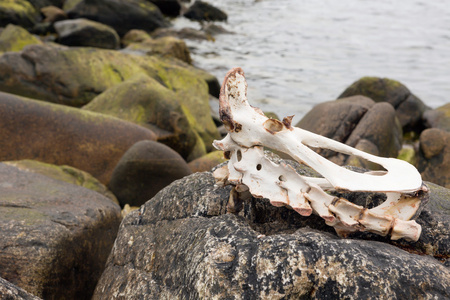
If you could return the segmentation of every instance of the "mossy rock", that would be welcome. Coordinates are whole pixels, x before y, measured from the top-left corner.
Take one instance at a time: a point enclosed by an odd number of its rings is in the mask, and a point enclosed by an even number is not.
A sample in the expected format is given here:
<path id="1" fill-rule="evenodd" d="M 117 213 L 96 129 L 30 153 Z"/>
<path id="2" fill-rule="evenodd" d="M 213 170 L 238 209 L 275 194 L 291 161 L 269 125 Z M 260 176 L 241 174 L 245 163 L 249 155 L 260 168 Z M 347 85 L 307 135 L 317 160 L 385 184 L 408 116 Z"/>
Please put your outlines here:
<path id="1" fill-rule="evenodd" d="M 35 295 L 45 299 L 90 299 L 97 281 L 101 274 L 115 238 L 121 220 L 120 207 L 107 198 L 97 192 L 32 172 L 28 172 L 0 162 L 0 231 L 2 235 L 0 242 L 0 267 L 1 277 Z M 0 286 L 0 299 L 28 299 L 30 298 L 3 298 Z"/>
<path id="2" fill-rule="evenodd" d="M 27 97 L 73 106 L 82 106 L 88 103 L 94 98 L 108 89 L 138 74 L 144 74 L 154 79 L 174 92 L 193 117 L 191 124 L 196 123 L 196 130 L 203 140 L 209 151 L 212 147 L 211 142 L 220 136 L 209 113 L 208 96 L 207 73 L 175 59 L 163 59 L 152 56 L 142 56 L 127 54 L 112 50 L 88 48 L 60 48 L 43 45 L 33 45 L 25 48 L 21 53 L 6 53 L 0 57 L 0 90 Z"/>
<path id="3" fill-rule="evenodd" d="M 126 47 L 133 43 L 140 43 L 148 39 L 149 39 L 153 38 L 144 30 L 138 29 L 133 29 L 129 31 L 122 37 L 121 41 L 122 45 Z"/>
<path id="4" fill-rule="evenodd" d="M 62 8 L 64 11 L 68 11 L 72 9 L 81 2 L 84 0 L 66 0 L 63 5 Z"/>
<path id="5" fill-rule="evenodd" d="M 26 28 L 32 28 L 41 18 L 40 14 L 33 6 L 29 1 L 23 0 L 2 0 L 0 3 L 0 27 L 4 27 L 11 23 L 22 26 Z"/>
<path id="6" fill-rule="evenodd" d="M 82 109 L 111 115 L 140 125 L 150 129 L 158 135 L 158 140 L 172 148 L 185 158 L 191 160 L 202 155 L 206 154 L 206 148 L 197 131 L 198 130 L 197 117 L 193 117 L 189 110 L 182 102 L 175 92 L 167 88 L 154 79 L 143 74 L 139 74 L 132 78 L 107 90 L 95 98 L 87 105 Z"/>
<path id="7" fill-rule="evenodd" d="M 113 170 L 124 153 L 135 143 L 142 140 L 156 140 L 156 135 L 150 130 L 132 123 L 110 116 L 65 106 L 38 101 L 0 92 L 0 151 L 0 161 L 31 159 L 57 165 L 69 165 L 81 170 L 88 172 L 104 184 L 108 183 Z"/>
<path id="8" fill-rule="evenodd" d="M 118 200 L 111 191 L 110 191 L 101 183 L 98 180 L 88 173 L 70 166 L 65 165 L 59 166 L 32 160 L 21 160 L 17 161 L 3 161 L 2 163 L 13 166 L 23 171 L 38 173 L 54 179 L 77 185 L 95 191 L 112 200 L 114 203 L 119 204 Z"/>
<path id="9" fill-rule="evenodd" d="M 189 64 L 192 62 L 189 50 L 186 44 L 183 40 L 177 38 L 171 37 L 164 37 L 156 39 L 148 38 L 142 41 L 129 44 L 125 50 L 125 51 L 129 51 L 138 52 L 148 55 L 160 55 L 164 57 L 171 57 L 179 59 Z"/>
<path id="10" fill-rule="evenodd" d="M 399 154 L 397 158 L 402 160 L 406 161 L 411 164 L 414 165 L 416 164 L 416 153 L 413 147 L 408 145 L 403 145 L 403 147 L 399 152 Z"/>
<path id="11" fill-rule="evenodd" d="M 398 81 L 389 78 L 369 77 L 363 77 L 347 88 L 338 98 L 343 98 L 358 95 L 366 96 L 377 102 L 388 102 L 395 108 L 397 117 L 404 131 L 414 131 L 419 134 L 424 128 L 422 118 L 423 113 L 430 108 L 423 103 L 418 97 L 411 93 L 407 87 Z"/>
<path id="12" fill-rule="evenodd" d="M 363 77 L 355 82 L 344 91 L 338 98 L 343 98 L 352 96 L 357 95 L 362 95 L 370 98 L 376 102 L 388 102 L 392 104 L 395 108 L 399 106 L 411 93 L 408 88 L 399 82 L 388 78 L 370 77 Z"/>
<path id="13" fill-rule="evenodd" d="M 0 55 L 4 52 L 15 51 L 21 51 L 24 47 L 28 45 L 39 44 L 43 44 L 41 40 L 35 36 L 31 34 L 25 29 L 19 26 L 14 25 L 10 23 L 4 30 L 0 32 Z"/>
<path id="14" fill-rule="evenodd" d="M 228 160 L 224 157 L 223 151 L 214 151 L 205 155 L 190 162 L 189 163 L 188 165 L 194 173 L 197 172 L 211 171 L 211 169 L 219 164 L 224 162 Z"/>

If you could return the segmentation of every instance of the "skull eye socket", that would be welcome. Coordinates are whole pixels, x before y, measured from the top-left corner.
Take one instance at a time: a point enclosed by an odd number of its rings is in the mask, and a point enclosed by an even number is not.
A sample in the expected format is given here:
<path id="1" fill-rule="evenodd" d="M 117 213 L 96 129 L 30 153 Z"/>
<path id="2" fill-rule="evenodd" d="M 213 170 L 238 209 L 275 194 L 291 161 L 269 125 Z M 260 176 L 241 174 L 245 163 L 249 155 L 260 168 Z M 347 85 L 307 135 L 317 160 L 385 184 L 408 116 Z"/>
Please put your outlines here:
<path id="1" fill-rule="evenodd" d="M 274 134 L 283 130 L 283 123 L 278 120 L 274 119 L 267 119 L 263 124 L 263 125 L 266 130 L 272 134 Z"/>

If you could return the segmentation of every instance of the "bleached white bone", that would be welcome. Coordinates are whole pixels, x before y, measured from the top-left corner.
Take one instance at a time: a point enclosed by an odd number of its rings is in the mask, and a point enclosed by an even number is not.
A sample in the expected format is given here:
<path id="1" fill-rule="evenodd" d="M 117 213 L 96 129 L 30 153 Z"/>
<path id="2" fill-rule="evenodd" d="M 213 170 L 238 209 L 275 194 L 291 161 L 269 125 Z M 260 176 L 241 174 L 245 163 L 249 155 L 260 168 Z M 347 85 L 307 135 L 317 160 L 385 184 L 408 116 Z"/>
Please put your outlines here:
<path id="1" fill-rule="evenodd" d="M 274 206 L 288 205 L 302 215 L 307 216 L 314 212 L 318 214 L 341 235 L 358 230 L 369 230 L 385 236 L 392 231 L 391 239 L 403 238 L 413 240 L 418 240 L 422 228 L 414 221 L 407 221 L 417 213 L 421 198 L 405 194 L 427 190 L 416 168 L 408 163 L 400 160 L 375 156 L 322 136 L 291 126 L 292 117 L 283 118 L 283 122 L 267 118 L 260 110 L 249 105 L 246 97 L 247 85 L 242 69 L 236 68 L 227 73 L 221 89 L 220 102 L 220 117 L 229 133 L 222 141 L 213 141 L 216 148 L 226 152 L 231 159 L 225 169 L 218 169 L 214 174 L 218 182 L 230 183 L 236 186 L 246 185 L 253 196 L 268 198 Z M 383 166 L 388 171 L 359 173 L 341 167 L 319 155 L 308 147 L 324 148 L 365 159 Z M 332 197 L 323 190 L 337 190 L 383 192 L 387 193 L 387 200 L 381 205 L 369 210 L 341 198 Z M 290 165 L 275 163 L 264 155 L 263 146 L 286 153 L 299 162 L 307 164 L 321 174 L 325 178 L 313 178 L 299 175 Z"/>

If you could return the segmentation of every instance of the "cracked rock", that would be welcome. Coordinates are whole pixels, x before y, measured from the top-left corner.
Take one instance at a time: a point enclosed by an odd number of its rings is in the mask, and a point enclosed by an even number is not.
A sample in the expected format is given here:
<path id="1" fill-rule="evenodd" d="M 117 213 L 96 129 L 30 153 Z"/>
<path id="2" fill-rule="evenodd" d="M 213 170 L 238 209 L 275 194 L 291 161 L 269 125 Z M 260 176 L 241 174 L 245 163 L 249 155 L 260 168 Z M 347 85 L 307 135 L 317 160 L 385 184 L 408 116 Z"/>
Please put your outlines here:
<path id="1" fill-rule="evenodd" d="M 304 217 L 285 207 L 272 207 L 267 199 L 251 199 L 244 201 L 242 209 L 236 214 L 225 213 L 231 187 L 216 187 L 211 173 L 205 172 L 191 175 L 175 182 L 161 191 L 138 210 L 129 214 L 122 223 L 104 272 L 96 288 L 93 299 L 338 299 L 393 299 L 431 298 L 444 299 L 450 296 L 450 270 L 442 258 L 449 255 L 443 247 L 428 253 L 415 245 L 432 244 L 435 236 L 448 245 L 448 214 L 442 211 L 437 220 L 432 216 L 437 207 L 432 205 L 424 210 L 426 219 L 418 218 L 427 233 L 416 244 L 400 245 L 380 237 L 374 242 L 368 234 L 358 233 L 358 238 L 337 238 L 318 216 Z M 433 187 L 431 196 L 433 200 L 435 190 L 439 193 L 438 204 L 446 208 L 450 193 L 445 188 Z M 441 229 L 428 229 L 434 222 L 441 224 Z"/>
<path id="2" fill-rule="evenodd" d="M 0 162 L 0 277 L 36 296 L 45 299 L 89 299 L 100 276 L 116 235 L 121 218 L 119 206 L 101 194 L 82 187 L 8 165 Z M 0 298 L 7 297 L 2 291 L 0 286 Z"/>

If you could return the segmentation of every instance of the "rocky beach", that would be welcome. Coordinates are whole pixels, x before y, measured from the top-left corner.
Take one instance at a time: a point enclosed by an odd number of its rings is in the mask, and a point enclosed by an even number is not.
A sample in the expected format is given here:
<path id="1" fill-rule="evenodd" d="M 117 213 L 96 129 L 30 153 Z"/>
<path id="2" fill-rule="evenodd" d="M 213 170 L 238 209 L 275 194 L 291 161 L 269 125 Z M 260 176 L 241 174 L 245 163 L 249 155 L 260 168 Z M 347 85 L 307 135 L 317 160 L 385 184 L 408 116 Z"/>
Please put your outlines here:
<path id="1" fill-rule="evenodd" d="M 230 187 L 216 185 L 211 171 L 228 160 L 212 144 L 227 134 L 219 115 L 219 94 L 223 78 L 197 66 L 192 58 L 195 43 L 213 43 L 221 35 L 232 34 L 221 25 L 228 20 L 228 13 L 204 1 L 158 0 L 2 0 L 0 8 L 0 299 L 450 299 L 450 102 L 434 109 L 411 91 L 415 89 L 393 78 L 368 76 L 357 79 L 342 91 L 336 91 L 337 99 L 317 104 L 293 125 L 374 155 L 405 160 L 416 167 L 428 189 L 427 202 L 415 219 L 423 230 L 418 241 L 395 240 L 362 230 L 342 238 L 317 215 L 305 217 L 288 207 L 275 207 L 266 199 L 248 198 L 238 211 L 229 211 Z M 354 156 L 316 148 L 319 154 L 338 165 L 350 168 L 377 170 L 380 166 Z M 358 192 L 345 197 L 363 206 L 378 205 L 386 199 L 378 193 Z M 320 176 L 307 165 L 292 161 L 281 153 L 277 153 L 301 175 Z M 197 22 L 200 29 L 174 27 L 173 23 L 182 18 Z M 280 120 L 285 117 L 264 110 L 267 116 Z"/>

